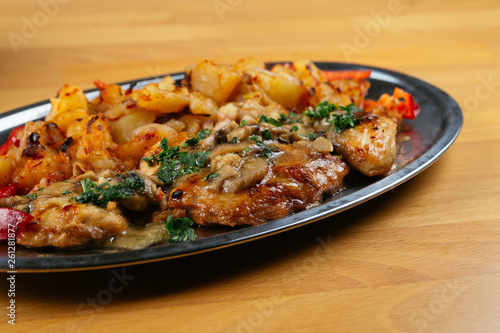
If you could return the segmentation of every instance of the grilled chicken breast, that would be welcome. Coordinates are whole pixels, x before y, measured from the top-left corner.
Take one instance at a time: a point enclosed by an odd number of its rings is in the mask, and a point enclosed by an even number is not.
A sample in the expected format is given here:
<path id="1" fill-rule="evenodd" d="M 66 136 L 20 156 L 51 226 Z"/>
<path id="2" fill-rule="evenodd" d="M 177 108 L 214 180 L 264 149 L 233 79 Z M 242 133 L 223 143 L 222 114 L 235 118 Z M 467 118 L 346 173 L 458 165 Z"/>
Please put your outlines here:
<path id="1" fill-rule="evenodd" d="M 343 178 L 349 172 L 349 167 L 340 158 L 302 146 L 289 144 L 274 144 L 279 151 L 273 160 L 267 160 L 261 157 L 249 157 L 245 160 L 235 163 L 233 158 L 227 157 L 229 162 L 220 168 L 222 175 L 212 180 L 207 180 L 204 173 L 199 173 L 187 176 L 179 180 L 175 187 L 169 192 L 168 209 L 172 211 L 185 210 L 190 217 L 199 225 L 218 224 L 229 226 L 242 225 L 256 225 L 283 217 L 292 212 L 312 207 L 321 203 L 323 194 L 336 192 L 343 188 Z M 224 169 L 230 168 L 232 172 Z"/>
<path id="2" fill-rule="evenodd" d="M 17 242 L 22 245 L 37 247 L 52 246 L 63 248 L 83 245 L 92 241 L 97 242 L 102 241 L 111 235 L 115 235 L 125 230 L 127 226 L 127 221 L 118 211 L 110 210 L 90 204 L 80 204 L 69 198 L 63 197 L 56 197 L 54 198 L 41 198 L 33 201 L 31 215 L 35 218 L 24 230 L 17 239 Z"/>
<path id="3" fill-rule="evenodd" d="M 335 151 L 342 155 L 342 156 L 350 166 L 368 176 L 387 175 L 390 171 L 395 160 L 396 154 L 396 142 L 397 126 L 395 122 L 385 116 L 366 115 L 361 118 L 361 122 L 353 128 L 346 129 L 338 133 L 332 129 L 327 133 L 327 138 L 332 142 L 335 147 Z"/>
<path id="4" fill-rule="evenodd" d="M 112 236 L 122 233 L 127 230 L 129 223 L 124 210 L 140 212 L 150 209 L 158 203 L 155 198 L 157 186 L 140 171 L 134 171 L 135 175 L 144 181 L 144 187 L 142 191 L 135 191 L 129 198 L 121 198 L 116 201 L 111 201 L 103 207 L 90 203 L 79 202 L 74 198 L 83 191 L 81 180 L 88 180 L 93 182 L 97 185 L 105 183 L 112 185 L 124 180 L 127 175 L 117 174 L 113 172 L 107 171 L 99 174 L 89 172 L 66 182 L 55 183 L 43 189 L 30 199 L 25 197 L 17 196 L 0 200 L 0 206 L 8 206 L 30 213 L 34 218 L 24 229 L 17 238 L 17 242 L 22 245 L 37 247 L 51 246 L 62 248 L 80 246 L 103 241 Z"/>

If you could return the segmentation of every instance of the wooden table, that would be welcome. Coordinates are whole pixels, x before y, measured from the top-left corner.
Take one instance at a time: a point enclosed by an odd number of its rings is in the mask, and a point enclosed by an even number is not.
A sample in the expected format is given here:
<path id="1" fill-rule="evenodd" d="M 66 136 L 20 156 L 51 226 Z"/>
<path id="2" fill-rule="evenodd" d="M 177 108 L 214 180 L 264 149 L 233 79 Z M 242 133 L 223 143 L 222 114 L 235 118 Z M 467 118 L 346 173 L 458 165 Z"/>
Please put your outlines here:
<path id="1" fill-rule="evenodd" d="M 6 309 L 9 299 L 1 287 L 1 332 L 146 332 L 161 328 L 168 332 L 500 332 L 500 115 L 500 3 L 495 0 L 374 0 L 335 1 L 320 0 L 283 2 L 270 0 L 151 1 L 3 0 L 0 12 L 0 108 L 2 112 L 53 96 L 64 82 L 90 89 L 95 78 L 111 83 L 180 70 L 203 57 L 229 63 L 249 54 L 263 60 L 307 59 L 361 63 L 404 72 L 434 84 L 451 94 L 462 107 L 465 119 L 462 133 L 446 154 L 427 170 L 400 187 L 358 207 L 322 221 L 275 236 L 234 247 L 185 258 L 122 268 L 66 273 L 18 274 L 16 284 L 16 327 L 7 324 Z"/>

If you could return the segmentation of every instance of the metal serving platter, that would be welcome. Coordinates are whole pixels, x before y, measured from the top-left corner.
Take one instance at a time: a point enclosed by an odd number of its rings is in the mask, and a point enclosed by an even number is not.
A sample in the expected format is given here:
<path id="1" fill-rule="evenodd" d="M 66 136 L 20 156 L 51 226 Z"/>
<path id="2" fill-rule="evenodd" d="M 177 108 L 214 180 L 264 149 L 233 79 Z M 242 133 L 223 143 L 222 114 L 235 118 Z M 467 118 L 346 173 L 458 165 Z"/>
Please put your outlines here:
<path id="1" fill-rule="evenodd" d="M 410 130 L 402 133 L 406 138 L 399 146 L 395 168 L 391 174 L 382 178 L 359 177 L 348 185 L 347 189 L 334 196 L 327 196 L 320 206 L 293 214 L 261 225 L 234 229 L 228 228 L 217 228 L 200 233 L 197 239 L 193 241 L 173 244 L 161 244 L 140 250 L 96 249 L 77 251 L 64 251 L 53 249 L 32 249 L 16 245 L 15 268 L 17 272 L 47 272 L 95 269 L 151 262 L 196 254 L 242 243 L 279 233 L 320 220 L 363 203 L 407 181 L 431 165 L 448 149 L 458 136 L 463 122 L 463 117 L 460 107 L 447 93 L 432 85 L 410 76 L 390 70 L 354 64 L 327 62 L 315 62 L 319 68 L 327 70 L 350 70 L 371 69 L 372 73 L 369 80 L 371 84 L 368 97 L 376 99 L 383 93 L 391 94 L 395 86 L 399 87 L 412 94 L 421 107 L 421 112 L 417 119 L 403 122 Z M 43 119 L 50 111 L 50 102 L 48 100 L 0 114 L 0 143 L 4 142 L 12 129 L 29 121 Z M 160 80 L 162 76 L 158 76 L 120 83 L 126 89 L 132 84 L 137 88 Z M 4 240 L 0 244 L 0 270 L 8 270 L 7 244 Z M 96 89 L 85 91 L 89 99 L 96 97 L 100 92 Z M 184 73 L 175 73 L 171 76 L 178 81 L 184 79 Z"/>

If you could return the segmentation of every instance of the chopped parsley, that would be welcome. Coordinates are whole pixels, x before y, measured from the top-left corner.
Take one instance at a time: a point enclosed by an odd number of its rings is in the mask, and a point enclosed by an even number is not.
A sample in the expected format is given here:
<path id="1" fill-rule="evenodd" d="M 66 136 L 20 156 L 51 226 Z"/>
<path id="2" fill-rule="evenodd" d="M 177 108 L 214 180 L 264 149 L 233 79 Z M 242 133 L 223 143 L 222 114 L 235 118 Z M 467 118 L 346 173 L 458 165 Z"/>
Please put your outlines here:
<path id="1" fill-rule="evenodd" d="M 240 125 L 243 126 L 247 125 L 248 123 L 248 121 L 246 120 L 241 120 Z"/>
<path id="2" fill-rule="evenodd" d="M 244 153 L 247 154 L 249 153 L 250 149 L 249 147 L 245 147 L 243 150 Z"/>
<path id="3" fill-rule="evenodd" d="M 200 131 L 195 135 L 195 136 L 187 140 L 183 143 L 182 142 L 181 147 L 193 146 L 199 143 L 199 141 L 205 138 L 210 134 L 210 130 L 208 129 L 204 129 Z"/>
<path id="4" fill-rule="evenodd" d="M 329 122 L 332 127 L 333 124 L 335 132 L 339 133 L 345 129 L 352 128 L 359 124 L 360 120 L 356 118 L 352 113 L 353 112 L 361 111 L 356 108 L 354 104 L 351 104 L 345 107 L 341 106 L 339 110 L 346 111 L 346 113 L 336 114 L 333 115 L 333 119 Z"/>
<path id="5" fill-rule="evenodd" d="M 298 131 L 299 127 L 297 125 L 293 125 L 293 126 L 290 130 L 290 132 L 296 133 Z"/>
<path id="6" fill-rule="evenodd" d="M 67 190 L 63 192 L 62 193 L 61 195 L 63 196 L 68 195 L 72 193 L 73 192 Z"/>
<path id="7" fill-rule="evenodd" d="M 266 115 L 260 115 L 258 123 L 265 122 L 277 127 L 281 127 L 282 126 L 281 122 L 273 118 L 265 116 Z"/>
<path id="8" fill-rule="evenodd" d="M 258 139 L 260 138 L 256 135 L 253 135 L 249 137 L 249 140 L 254 141 L 255 141 L 257 146 L 262 149 L 262 153 L 261 151 L 260 156 L 262 156 L 266 158 L 269 158 L 273 156 L 273 151 L 274 153 L 275 148 L 264 143 L 264 142 Z M 245 148 L 244 151 L 245 153 Z"/>
<path id="9" fill-rule="evenodd" d="M 74 199 L 80 203 L 92 203 L 103 208 L 109 201 L 113 201 L 117 199 L 127 199 L 131 197 L 136 190 L 144 191 L 145 185 L 144 180 L 134 173 L 129 173 L 124 182 L 120 182 L 116 185 L 112 185 L 108 182 L 98 185 L 93 181 L 88 178 L 83 179 L 81 183 L 83 191 Z"/>
<path id="10" fill-rule="evenodd" d="M 300 136 L 306 139 L 314 139 L 312 140 L 316 139 L 317 135 L 315 133 L 311 133 L 307 135 L 300 134 Z"/>
<path id="11" fill-rule="evenodd" d="M 322 101 L 324 102 L 321 102 L 314 108 L 310 106 L 304 113 L 307 116 L 312 119 L 319 119 L 324 118 L 329 119 L 332 112 L 338 109 L 336 105 L 333 104 L 326 101 Z"/>
<path id="12" fill-rule="evenodd" d="M 267 130 L 265 130 L 261 133 L 263 140 L 273 140 L 273 139 L 272 135 L 270 131 L 266 129 Z"/>
<path id="13" fill-rule="evenodd" d="M 39 192 L 44 190 L 44 187 L 37 189 L 37 192 L 31 194 L 23 195 L 23 197 L 28 198 L 33 200 L 37 199 L 38 195 L 38 191 Z"/>
<path id="14" fill-rule="evenodd" d="M 298 113 L 290 112 L 288 116 L 284 114 L 280 114 L 280 119 L 279 119 L 281 123 L 291 124 L 296 123 L 300 123 L 302 119 L 303 115 Z"/>
<path id="15" fill-rule="evenodd" d="M 359 119 L 356 119 L 352 112 L 361 111 L 353 104 L 346 106 L 337 106 L 333 104 L 326 101 L 322 101 L 314 108 L 310 107 L 303 113 L 307 116 L 312 119 L 320 119 L 324 118 L 330 125 L 330 126 L 334 126 L 334 130 L 338 133 L 346 129 L 355 127 L 359 123 Z M 331 113 L 337 110 L 344 111 L 343 113 Z"/>
<path id="16" fill-rule="evenodd" d="M 181 152 L 179 147 L 169 147 L 168 140 L 169 139 L 163 138 L 160 143 L 161 152 L 151 157 L 143 157 L 142 159 L 146 161 L 150 167 L 155 163 L 161 166 L 156 173 L 157 177 L 167 185 L 171 183 L 180 176 L 190 174 L 201 171 L 201 169 L 205 164 L 210 152 L 201 152 L 189 153 L 185 151 Z"/>
<path id="17" fill-rule="evenodd" d="M 220 175 L 218 174 L 220 173 L 212 172 L 208 174 L 202 179 L 207 180 L 216 178 Z"/>
<path id="18" fill-rule="evenodd" d="M 165 223 L 165 227 L 170 237 L 170 242 L 173 243 L 193 240 L 197 239 L 193 228 L 191 228 L 194 222 L 192 219 L 186 217 L 182 218 L 178 218 L 174 219 L 170 214 Z"/>

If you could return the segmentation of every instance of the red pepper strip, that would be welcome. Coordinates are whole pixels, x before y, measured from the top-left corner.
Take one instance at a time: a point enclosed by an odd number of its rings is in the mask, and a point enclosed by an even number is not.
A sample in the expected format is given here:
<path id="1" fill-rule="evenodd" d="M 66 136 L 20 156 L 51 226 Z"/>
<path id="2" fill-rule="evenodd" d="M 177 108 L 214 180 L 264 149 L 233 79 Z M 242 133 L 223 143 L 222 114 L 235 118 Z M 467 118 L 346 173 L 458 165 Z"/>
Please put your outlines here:
<path id="1" fill-rule="evenodd" d="M 393 94 L 395 98 L 401 99 L 402 98 L 404 99 L 404 103 L 400 103 L 397 108 L 398 112 L 401 114 L 403 118 L 408 119 L 415 119 L 418 115 L 421 109 L 414 99 L 413 96 L 402 89 L 396 87 Z"/>
<path id="2" fill-rule="evenodd" d="M 371 74 L 371 70 L 353 70 L 333 71 L 329 71 L 323 70 L 322 73 L 327 80 L 330 81 L 338 80 L 355 79 L 365 79 L 369 78 Z"/>
<path id="3" fill-rule="evenodd" d="M 107 84 L 98 79 L 97 79 L 93 81 L 95 82 L 94 83 L 99 90 L 104 90 L 107 86 Z"/>
<path id="4" fill-rule="evenodd" d="M 20 188 L 18 184 L 16 183 L 1 187 L 0 188 L 0 199 L 2 199 L 8 197 L 13 196 L 17 194 Z"/>
<path id="5" fill-rule="evenodd" d="M 13 129 L 10 134 L 6 142 L 1 146 L 0 147 L 0 156 L 6 155 L 9 150 L 14 146 L 19 147 L 20 141 L 16 136 L 17 136 L 20 131 L 24 129 L 24 125 Z"/>
<path id="6" fill-rule="evenodd" d="M 22 231 L 27 224 L 33 220 L 33 216 L 29 214 L 23 212 L 12 208 L 0 208 L 0 239 L 7 239 L 17 237 Z"/>

